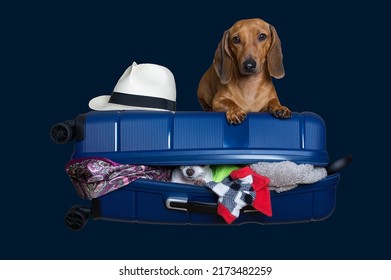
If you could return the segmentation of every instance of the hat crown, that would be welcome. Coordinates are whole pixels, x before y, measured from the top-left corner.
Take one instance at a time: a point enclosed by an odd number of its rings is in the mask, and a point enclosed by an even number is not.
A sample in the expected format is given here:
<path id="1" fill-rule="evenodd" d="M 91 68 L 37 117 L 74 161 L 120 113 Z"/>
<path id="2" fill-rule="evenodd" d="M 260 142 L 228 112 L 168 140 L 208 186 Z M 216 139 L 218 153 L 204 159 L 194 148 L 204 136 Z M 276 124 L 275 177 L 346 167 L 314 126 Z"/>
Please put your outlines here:
<path id="1" fill-rule="evenodd" d="M 160 97 L 174 101 L 176 100 L 176 89 L 174 77 L 170 70 L 165 67 L 160 65 L 147 63 L 143 64 L 137 64 L 134 62 L 131 66 L 127 68 L 115 86 L 114 91 L 127 94 L 132 94 L 144 96 Z"/>

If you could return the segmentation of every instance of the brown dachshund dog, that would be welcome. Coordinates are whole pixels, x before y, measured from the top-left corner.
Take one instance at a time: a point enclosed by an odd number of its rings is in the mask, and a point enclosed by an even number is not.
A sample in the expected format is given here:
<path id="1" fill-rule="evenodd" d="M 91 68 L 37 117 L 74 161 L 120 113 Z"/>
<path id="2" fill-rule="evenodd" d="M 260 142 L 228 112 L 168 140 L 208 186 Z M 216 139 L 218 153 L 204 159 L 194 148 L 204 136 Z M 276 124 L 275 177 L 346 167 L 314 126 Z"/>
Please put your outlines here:
<path id="1" fill-rule="evenodd" d="M 291 111 L 286 107 L 280 104 L 275 88 L 272 82 L 272 77 L 279 79 L 285 75 L 282 59 L 282 53 L 280 40 L 274 27 L 260 19 L 248 19 L 236 22 L 229 30 L 225 31 L 223 37 L 216 50 L 213 63 L 200 80 L 197 94 L 200 103 L 204 111 L 215 111 L 226 112 L 227 121 L 231 124 L 238 124 L 245 120 L 247 112 L 263 112 L 267 111 L 277 118 L 291 118 Z"/>

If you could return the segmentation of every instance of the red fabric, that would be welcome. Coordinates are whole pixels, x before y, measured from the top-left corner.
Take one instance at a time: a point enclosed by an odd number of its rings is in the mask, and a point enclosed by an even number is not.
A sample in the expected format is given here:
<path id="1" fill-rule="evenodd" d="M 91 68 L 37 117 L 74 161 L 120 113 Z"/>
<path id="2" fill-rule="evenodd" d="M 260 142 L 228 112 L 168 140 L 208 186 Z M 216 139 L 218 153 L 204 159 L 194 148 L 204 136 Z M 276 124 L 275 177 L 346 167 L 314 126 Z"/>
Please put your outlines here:
<path id="1" fill-rule="evenodd" d="M 232 214 L 223 204 L 219 203 L 218 205 L 217 212 L 220 216 L 222 216 L 227 223 L 230 224 L 236 219 L 238 218 Z"/>
<path id="2" fill-rule="evenodd" d="M 260 175 L 254 171 L 248 166 L 234 171 L 230 175 L 233 180 L 240 179 L 250 175 L 253 177 L 253 182 L 252 186 L 256 194 L 255 199 L 252 206 L 259 211 L 267 216 L 272 217 L 272 210 L 270 194 L 268 186 L 270 182 L 269 178 Z"/>
<path id="3" fill-rule="evenodd" d="M 256 192 L 256 196 L 254 201 L 253 202 L 253 207 L 270 218 L 272 215 L 272 210 L 270 194 L 269 188 L 267 187 L 269 183 L 270 182 L 268 178 L 257 174 L 253 175 L 253 177 L 254 182 L 253 187 Z"/>

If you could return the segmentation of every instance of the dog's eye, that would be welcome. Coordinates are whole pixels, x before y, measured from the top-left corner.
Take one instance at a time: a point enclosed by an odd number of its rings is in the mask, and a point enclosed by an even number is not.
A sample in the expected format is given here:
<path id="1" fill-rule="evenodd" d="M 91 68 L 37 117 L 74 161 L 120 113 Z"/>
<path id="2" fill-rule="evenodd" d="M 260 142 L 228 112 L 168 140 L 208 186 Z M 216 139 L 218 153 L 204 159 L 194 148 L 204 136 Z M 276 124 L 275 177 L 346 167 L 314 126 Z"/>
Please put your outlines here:
<path id="1" fill-rule="evenodd" d="M 234 36 L 236 37 L 233 37 L 232 41 L 233 39 L 233 43 L 237 44 L 240 43 L 240 38 L 238 36 Z"/>
<path id="2" fill-rule="evenodd" d="M 258 38 L 260 42 L 261 41 L 264 41 L 266 39 L 267 35 L 263 33 L 261 33 Z"/>

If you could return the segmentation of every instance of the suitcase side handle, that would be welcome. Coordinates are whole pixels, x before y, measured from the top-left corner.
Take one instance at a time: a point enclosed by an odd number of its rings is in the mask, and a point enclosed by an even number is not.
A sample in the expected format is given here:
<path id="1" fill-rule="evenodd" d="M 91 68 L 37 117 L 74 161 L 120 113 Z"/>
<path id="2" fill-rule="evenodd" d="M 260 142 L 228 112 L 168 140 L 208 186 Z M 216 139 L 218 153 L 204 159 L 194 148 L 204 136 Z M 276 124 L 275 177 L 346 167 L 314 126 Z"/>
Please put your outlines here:
<path id="1" fill-rule="evenodd" d="M 166 206 L 168 209 L 175 210 L 190 212 L 196 212 L 205 213 L 216 214 L 217 212 L 217 205 L 216 203 L 194 202 L 189 202 L 187 197 L 177 198 L 179 197 L 171 197 L 166 200 Z"/>
<path id="2" fill-rule="evenodd" d="M 195 201 L 189 202 L 187 198 L 185 198 L 171 197 L 166 200 L 166 207 L 169 209 L 190 212 L 204 213 L 213 214 L 217 214 L 217 203 L 213 203 L 199 202 Z M 243 208 L 242 207 L 241 212 L 245 213 L 259 211 L 250 206 L 247 206 Z"/>

